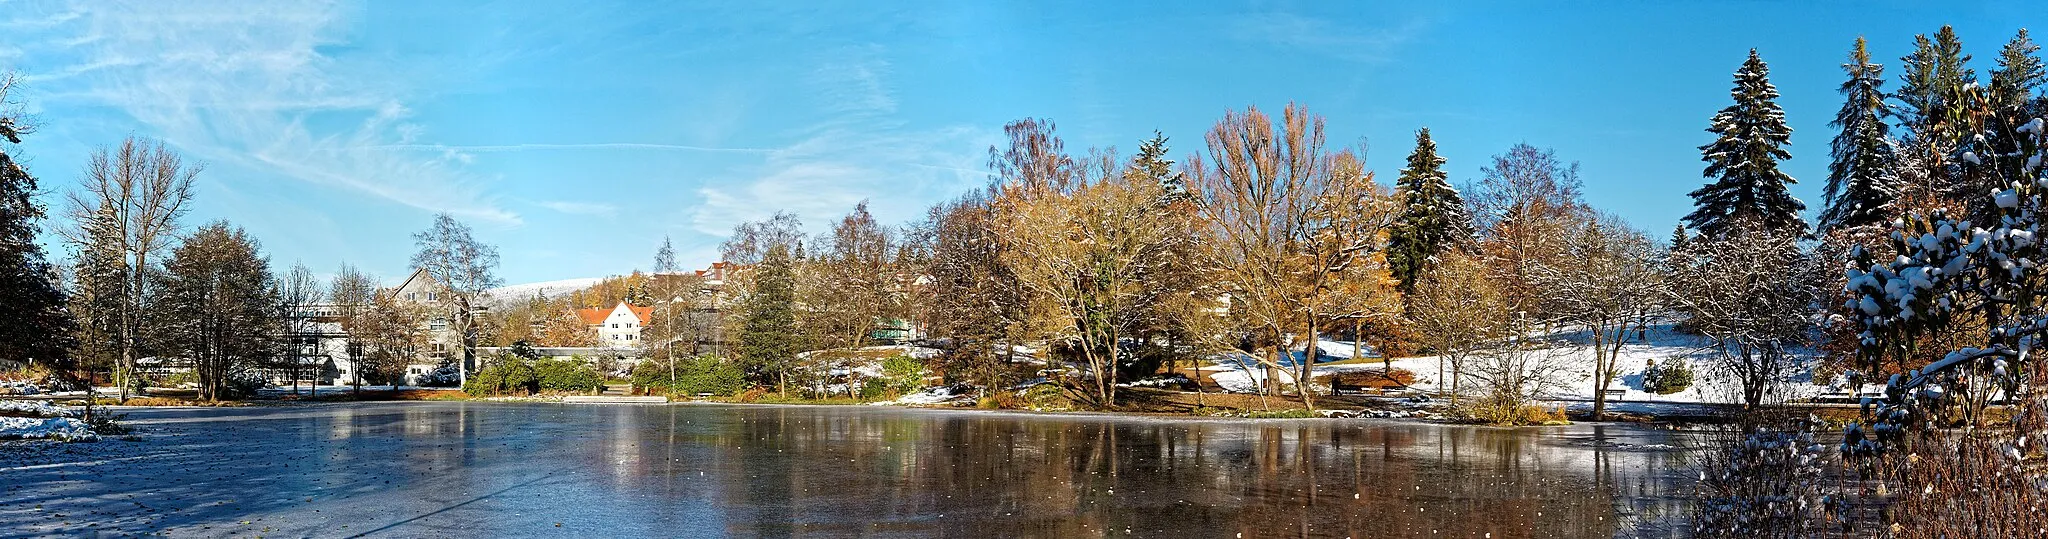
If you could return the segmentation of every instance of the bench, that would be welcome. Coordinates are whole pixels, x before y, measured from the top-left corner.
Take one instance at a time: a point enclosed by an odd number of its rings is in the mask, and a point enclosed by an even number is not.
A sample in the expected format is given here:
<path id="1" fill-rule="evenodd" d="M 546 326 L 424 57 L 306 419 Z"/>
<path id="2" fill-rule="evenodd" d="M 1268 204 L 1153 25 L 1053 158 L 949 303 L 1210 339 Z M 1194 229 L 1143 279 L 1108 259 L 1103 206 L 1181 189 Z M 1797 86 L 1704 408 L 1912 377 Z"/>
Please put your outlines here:
<path id="1" fill-rule="evenodd" d="M 1610 399 L 1617 399 L 1626 395 L 1627 391 L 1626 389 L 1609 389 L 1602 392 L 1604 396 Z"/>

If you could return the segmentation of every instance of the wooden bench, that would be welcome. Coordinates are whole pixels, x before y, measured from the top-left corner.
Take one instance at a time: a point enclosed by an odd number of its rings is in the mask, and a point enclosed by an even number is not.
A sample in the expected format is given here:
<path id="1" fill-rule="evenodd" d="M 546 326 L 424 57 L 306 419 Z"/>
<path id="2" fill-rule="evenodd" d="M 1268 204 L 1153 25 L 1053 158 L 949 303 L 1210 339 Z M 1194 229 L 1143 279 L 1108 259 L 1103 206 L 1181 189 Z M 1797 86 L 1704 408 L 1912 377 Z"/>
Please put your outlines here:
<path id="1" fill-rule="evenodd" d="M 1609 389 L 1603 391 L 1603 395 L 1609 399 L 1617 399 L 1626 396 L 1627 390 L 1623 389 Z"/>

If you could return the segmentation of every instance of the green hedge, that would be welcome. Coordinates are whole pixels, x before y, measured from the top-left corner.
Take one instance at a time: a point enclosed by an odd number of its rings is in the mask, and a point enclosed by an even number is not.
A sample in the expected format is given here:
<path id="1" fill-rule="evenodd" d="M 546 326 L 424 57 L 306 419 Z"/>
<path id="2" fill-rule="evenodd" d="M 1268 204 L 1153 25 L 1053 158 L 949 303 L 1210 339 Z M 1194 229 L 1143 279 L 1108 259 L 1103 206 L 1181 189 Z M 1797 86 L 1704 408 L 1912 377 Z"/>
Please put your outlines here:
<path id="1" fill-rule="evenodd" d="M 577 392 L 594 392 L 602 389 L 603 377 L 594 367 L 584 362 L 571 360 L 531 360 L 513 356 L 503 358 L 471 375 L 462 390 L 471 395 L 531 394 L 542 391 Z"/>
<path id="2" fill-rule="evenodd" d="M 632 370 L 631 379 L 636 387 L 645 388 L 652 392 L 662 392 L 686 396 L 707 393 L 726 396 L 735 395 L 745 388 L 745 378 L 743 370 L 735 363 L 718 358 L 707 356 L 675 360 L 672 385 L 670 365 L 666 362 L 658 360 L 643 361 Z"/>

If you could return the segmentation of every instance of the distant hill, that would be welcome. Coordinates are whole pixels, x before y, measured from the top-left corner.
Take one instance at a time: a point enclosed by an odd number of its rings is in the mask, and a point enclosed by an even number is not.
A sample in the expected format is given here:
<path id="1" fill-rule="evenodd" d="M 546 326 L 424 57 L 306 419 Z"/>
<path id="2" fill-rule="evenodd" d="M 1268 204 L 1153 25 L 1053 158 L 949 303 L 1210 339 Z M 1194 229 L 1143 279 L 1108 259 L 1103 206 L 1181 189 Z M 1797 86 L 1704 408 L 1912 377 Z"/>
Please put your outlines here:
<path id="1" fill-rule="evenodd" d="M 601 282 L 604 278 L 593 277 L 589 278 L 577 278 L 509 285 L 488 290 L 491 305 L 504 305 L 512 302 L 521 301 L 540 295 L 554 298 L 576 291 L 586 289 Z"/>

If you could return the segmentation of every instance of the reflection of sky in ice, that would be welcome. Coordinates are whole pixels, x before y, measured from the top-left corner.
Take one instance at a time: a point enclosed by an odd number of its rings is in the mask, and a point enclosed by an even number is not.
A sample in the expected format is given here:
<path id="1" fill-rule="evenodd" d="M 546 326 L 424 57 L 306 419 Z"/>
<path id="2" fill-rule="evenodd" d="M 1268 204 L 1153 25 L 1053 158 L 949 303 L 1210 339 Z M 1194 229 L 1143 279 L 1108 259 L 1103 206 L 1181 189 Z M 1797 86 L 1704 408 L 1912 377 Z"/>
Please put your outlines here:
<path id="1" fill-rule="evenodd" d="M 85 523 L 105 533 L 312 535 L 495 536 L 561 532 L 581 536 L 855 535 L 1052 536 L 1144 535 L 1355 536 L 1601 537 L 1679 534 L 1683 527 L 1684 460 L 1668 432 L 1619 425 L 1515 430 L 1349 420 L 1182 420 L 835 407 L 638 406 L 405 403 L 130 412 L 145 441 L 111 442 L 0 457 L 0 473 L 22 488 L 0 503 L 0 528 L 64 534 Z"/>

